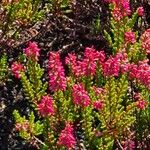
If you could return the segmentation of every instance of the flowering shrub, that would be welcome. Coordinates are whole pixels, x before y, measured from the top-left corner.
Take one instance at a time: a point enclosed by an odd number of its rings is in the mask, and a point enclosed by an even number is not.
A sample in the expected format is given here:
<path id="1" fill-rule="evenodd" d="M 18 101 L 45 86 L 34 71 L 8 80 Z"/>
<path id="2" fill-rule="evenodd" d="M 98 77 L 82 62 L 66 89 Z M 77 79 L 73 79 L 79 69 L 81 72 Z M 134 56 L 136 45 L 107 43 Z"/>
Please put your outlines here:
<path id="1" fill-rule="evenodd" d="M 70 150 L 80 146 L 82 141 L 84 146 L 88 149 L 110 150 L 116 147 L 123 149 L 134 149 L 135 145 L 134 138 L 130 136 L 137 123 L 139 123 L 136 117 L 149 112 L 149 107 L 150 69 L 147 59 L 148 49 L 147 44 L 149 41 L 148 33 L 149 29 L 138 39 L 136 32 L 131 31 L 138 16 L 143 16 L 141 8 L 131 16 L 131 12 L 129 2 L 128 0 L 109 0 L 112 17 L 110 21 L 112 28 L 111 33 L 105 31 L 105 36 L 109 43 L 113 54 L 110 56 L 103 51 L 102 50 L 98 51 L 96 49 L 87 47 L 82 58 L 78 59 L 75 54 L 68 54 L 65 60 L 65 63 L 68 67 L 68 72 L 65 73 L 59 52 L 50 52 L 48 65 L 49 89 L 47 86 L 47 82 L 43 83 L 42 78 L 44 71 L 38 63 L 38 57 L 40 54 L 40 50 L 36 44 L 30 42 L 28 47 L 24 50 L 26 61 L 24 65 L 25 70 L 19 62 L 12 65 L 12 71 L 15 77 L 20 79 L 27 99 L 32 103 L 35 111 L 30 114 L 29 119 L 20 116 L 18 111 L 14 111 L 14 114 L 16 122 L 16 129 L 20 134 L 20 136 L 30 142 L 34 139 L 37 140 L 40 149 L 66 149 Z M 38 121 L 35 121 L 34 113 L 39 114 Z M 42 134 L 43 138 L 37 137 Z M 147 116 L 142 115 L 145 120 Z M 138 133 L 137 137 L 141 135 Z M 131 137 L 128 139 L 125 137 Z M 128 17 L 130 14 L 131 18 Z"/>

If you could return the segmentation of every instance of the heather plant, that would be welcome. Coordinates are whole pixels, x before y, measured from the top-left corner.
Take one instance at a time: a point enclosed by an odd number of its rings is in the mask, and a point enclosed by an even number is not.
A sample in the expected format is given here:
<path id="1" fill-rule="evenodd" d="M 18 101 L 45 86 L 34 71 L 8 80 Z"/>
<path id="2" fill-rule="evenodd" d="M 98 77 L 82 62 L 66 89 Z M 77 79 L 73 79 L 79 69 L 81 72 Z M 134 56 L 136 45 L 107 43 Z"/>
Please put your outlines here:
<path id="1" fill-rule="evenodd" d="M 74 149 L 77 147 L 81 148 L 81 143 L 87 149 L 108 150 L 120 148 L 121 149 L 132 149 L 140 147 L 140 139 L 143 137 L 141 131 L 144 131 L 144 134 L 147 140 L 149 136 L 145 134 L 148 130 L 148 126 L 142 126 L 142 121 L 148 125 L 149 115 L 149 102 L 150 78 L 149 80 L 150 67 L 148 63 L 147 56 L 149 53 L 149 29 L 144 32 L 141 36 L 132 29 L 136 20 L 143 15 L 143 9 L 139 8 L 135 13 L 131 14 L 130 6 L 128 0 L 116 1 L 118 0 L 110 0 L 108 1 L 112 15 L 110 22 L 111 26 L 111 31 L 105 31 L 105 36 L 108 41 L 109 45 L 112 49 L 112 55 L 107 54 L 102 50 L 98 51 L 92 47 L 86 47 L 82 57 L 79 57 L 72 53 L 69 54 L 65 59 L 65 64 L 67 68 L 67 72 L 64 68 L 59 52 L 50 52 L 48 64 L 48 74 L 49 80 L 47 88 L 47 82 L 43 83 L 42 79 L 44 72 L 38 61 L 40 54 L 40 50 L 35 42 L 30 42 L 28 47 L 24 50 L 25 60 L 24 66 L 21 62 L 14 62 L 12 69 L 14 76 L 20 80 L 22 84 L 26 98 L 31 102 L 34 109 L 31 113 L 28 118 L 20 115 L 18 111 L 14 110 L 14 115 L 16 122 L 16 129 L 20 134 L 21 137 L 25 139 L 31 144 L 35 139 L 37 148 L 45 150 L 48 149 Z M 34 115 L 38 113 L 38 117 L 35 119 Z"/>

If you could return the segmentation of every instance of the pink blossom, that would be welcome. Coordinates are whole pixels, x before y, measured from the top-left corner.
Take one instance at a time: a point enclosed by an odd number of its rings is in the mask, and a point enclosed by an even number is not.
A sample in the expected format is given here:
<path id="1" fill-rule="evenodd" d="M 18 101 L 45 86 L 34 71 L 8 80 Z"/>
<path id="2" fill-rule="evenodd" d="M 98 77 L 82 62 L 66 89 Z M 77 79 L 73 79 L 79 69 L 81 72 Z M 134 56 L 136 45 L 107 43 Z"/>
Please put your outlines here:
<path id="1" fill-rule="evenodd" d="M 120 65 L 120 69 L 121 73 L 127 73 L 129 71 L 130 63 L 129 62 L 127 53 L 125 51 L 127 50 L 123 49 L 122 52 L 117 53 L 116 56 L 119 60 Z"/>
<path id="2" fill-rule="evenodd" d="M 40 103 L 37 105 L 38 110 L 43 117 L 49 116 L 50 115 L 54 115 L 55 111 L 54 110 L 53 102 L 53 98 L 49 96 L 43 96 Z"/>
<path id="3" fill-rule="evenodd" d="M 129 67 L 129 71 L 130 69 L 129 74 L 130 78 L 134 78 L 138 79 L 140 74 L 139 73 L 138 66 L 135 64 L 130 64 Z"/>
<path id="4" fill-rule="evenodd" d="M 102 64 L 102 69 L 104 76 L 118 76 L 119 75 L 120 67 L 120 59 L 118 57 L 114 57 L 110 56 L 110 57 L 106 62 Z"/>
<path id="5" fill-rule="evenodd" d="M 143 50 L 148 54 L 150 54 L 150 29 L 147 29 L 141 37 L 142 45 Z"/>
<path id="6" fill-rule="evenodd" d="M 105 55 L 103 51 L 99 52 L 97 51 L 93 48 L 91 48 L 87 47 L 85 50 L 84 57 L 85 58 L 79 61 L 74 54 L 69 54 L 67 58 L 66 59 L 66 64 L 72 65 L 71 66 L 71 70 L 74 75 L 78 77 L 85 76 L 94 76 L 96 72 L 96 66 L 98 61 L 103 62 L 105 59 Z"/>
<path id="7" fill-rule="evenodd" d="M 58 144 L 63 146 L 67 148 L 68 150 L 74 148 L 75 144 L 76 144 L 76 140 L 73 134 L 73 130 L 74 130 L 71 124 L 70 123 L 66 123 L 66 124 L 65 128 L 61 131 L 60 136 L 59 134 Z"/>
<path id="8" fill-rule="evenodd" d="M 15 126 L 15 128 L 18 132 L 19 131 L 23 128 L 22 127 L 21 123 L 17 123 Z"/>
<path id="9" fill-rule="evenodd" d="M 148 60 L 143 60 L 145 61 L 140 61 L 139 64 L 138 68 L 139 72 L 139 76 L 138 80 L 147 87 L 148 87 L 149 90 L 150 88 L 150 67 L 148 63 Z"/>
<path id="10" fill-rule="evenodd" d="M 105 90 L 102 88 L 98 88 L 100 87 L 93 86 L 93 89 L 97 97 L 98 96 Z"/>
<path id="11" fill-rule="evenodd" d="M 28 58 L 32 58 L 34 60 L 38 60 L 39 54 L 40 49 L 39 48 L 37 44 L 35 43 L 37 42 L 29 42 L 29 43 L 28 47 L 24 49 L 24 51 L 26 55 Z"/>
<path id="12" fill-rule="evenodd" d="M 12 72 L 16 78 L 20 79 L 21 77 L 21 72 L 24 71 L 24 66 L 22 64 L 15 62 L 14 62 L 11 67 Z"/>
<path id="13" fill-rule="evenodd" d="M 30 122 L 26 121 L 22 123 L 18 123 L 15 125 L 15 129 L 18 131 L 24 130 L 25 131 L 29 130 L 29 123 Z"/>
<path id="14" fill-rule="evenodd" d="M 73 101 L 76 105 L 80 105 L 81 106 L 86 107 L 90 105 L 90 98 L 87 91 L 85 90 L 83 84 L 81 83 L 79 84 L 74 84 L 72 91 Z"/>
<path id="15" fill-rule="evenodd" d="M 52 52 L 50 53 L 49 62 L 49 78 L 50 78 L 49 82 L 49 86 L 50 90 L 55 91 L 61 90 L 65 90 L 67 86 L 66 81 L 65 73 L 64 69 L 60 60 L 60 55 L 61 54 Z"/>
<path id="16" fill-rule="evenodd" d="M 137 108 L 142 109 L 140 110 L 144 110 L 146 108 L 147 104 L 146 100 L 142 99 L 141 99 L 137 101 L 136 104 Z"/>
<path id="17" fill-rule="evenodd" d="M 134 95 L 134 99 L 137 100 L 139 100 L 141 98 L 141 94 L 139 93 L 135 93 Z"/>
<path id="18" fill-rule="evenodd" d="M 138 7 L 137 10 L 138 16 L 142 17 L 144 14 L 144 8 L 142 7 Z"/>
<path id="19" fill-rule="evenodd" d="M 115 20 L 119 21 L 124 17 L 130 15 L 131 13 L 130 7 L 129 0 L 109 0 L 110 3 L 114 4 L 113 16 Z"/>
<path id="20" fill-rule="evenodd" d="M 129 31 L 125 33 L 125 41 L 128 43 L 132 43 L 132 44 L 136 42 L 135 33 L 131 31 Z"/>
<path id="21" fill-rule="evenodd" d="M 97 62 L 99 59 L 105 59 L 101 57 L 102 55 L 101 53 L 97 51 L 93 48 L 86 47 L 84 54 L 84 59 L 82 61 L 78 61 L 78 65 L 80 69 L 80 73 L 78 74 L 82 74 L 81 75 L 89 77 L 90 76 L 94 76 L 96 72 L 96 68 Z"/>
<path id="22" fill-rule="evenodd" d="M 97 100 L 99 101 L 95 101 L 93 104 L 93 107 L 98 110 L 101 110 L 104 106 L 104 102 L 101 100 Z"/>
<path id="23" fill-rule="evenodd" d="M 120 11 L 120 9 L 116 8 L 113 10 L 113 16 L 116 21 L 120 21 L 123 17 Z"/>
<path id="24" fill-rule="evenodd" d="M 138 80 L 136 81 L 138 81 L 144 85 L 149 89 L 150 89 L 150 67 L 147 62 L 147 60 L 146 60 L 139 62 L 139 63 L 138 65 L 132 64 L 130 66 L 130 70 L 129 74 L 130 78 L 134 78 Z"/>
<path id="25" fill-rule="evenodd" d="M 127 140 L 123 142 L 123 150 L 134 150 L 135 148 L 135 142 L 133 140 L 129 139 L 127 139 Z"/>
<path id="26" fill-rule="evenodd" d="M 98 54 L 99 58 L 99 63 L 101 64 L 105 62 L 106 56 L 104 51 L 100 51 Z"/>

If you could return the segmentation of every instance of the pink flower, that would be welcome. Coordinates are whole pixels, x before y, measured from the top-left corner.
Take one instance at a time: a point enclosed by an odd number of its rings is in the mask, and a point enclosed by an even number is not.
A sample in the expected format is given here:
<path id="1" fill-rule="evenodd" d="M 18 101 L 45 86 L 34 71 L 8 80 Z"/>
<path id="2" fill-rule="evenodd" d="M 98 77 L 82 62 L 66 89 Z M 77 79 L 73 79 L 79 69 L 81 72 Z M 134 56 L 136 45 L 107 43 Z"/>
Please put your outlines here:
<path id="1" fill-rule="evenodd" d="M 22 127 L 21 123 L 17 123 L 15 126 L 15 128 L 18 132 L 19 131 L 23 128 Z"/>
<path id="2" fill-rule="evenodd" d="M 131 31 L 127 32 L 125 34 L 125 41 L 128 43 L 132 43 L 132 44 L 136 42 L 135 33 Z"/>
<path id="3" fill-rule="evenodd" d="M 143 50 L 144 49 L 147 54 L 150 54 L 150 29 L 147 29 L 141 37 L 142 45 Z"/>
<path id="4" fill-rule="evenodd" d="M 95 101 L 93 104 L 93 107 L 98 110 L 101 110 L 104 106 L 104 102 L 101 100 L 97 100 L 99 101 Z"/>
<path id="5" fill-rule="evenodd" d="M 74 84 L 72 91 L 73 101 L 76 105 L 80 105 L 81 106 L 86 107 L 90 105 L 90 98 L 87 91 L 85 90 L 83 84 L 81 83 L 79 84 Z"/>
<path id="6" fill-rule="evenodd" d="M 78 65 L 80 69 L 79 68 L 80 72 L 79 73 L 82 77 L 82 75 L 85 76 L 89 77 L 90 76 L 94 76 L 96 72 L 96 67 L 98 60 L 102 60 L 102 62 L 104 58 L 105 59 L 103 54 L 102 56 L 102 52 L 99 52 L 97 51 L 93 48 L 86 47 L 84 54 L 84 59 L 82 61 L 78 61 Z"/>
<path id="7" fill-rule="evenodd" d="M 98 61 L 103 62 L 105 59 L 105 53 L 103 51 L 99 52 L 97 51 L 93 48 L 86 47 L 88 48 L 85 49 L 84 58 L 85 59 L 83 59 L 79 61 L 79 59 L 77 62 L 77 59 L 75 55 L 73 54 L 69 54 L 67 58 L 66 59 L 66 64 L 71 65 L 72 73 L 77 77 L 86 76 L 90 77 L 88 76 L 94 76 L 96 72 L 96 66 Z"/>
<path id="8" fill-rule="evenodd" d="M 129 66 L 130 66 L 127 53 L 125 51 L 127 50 L 123 49 L 122 52 L 117 53 L 116 56 L 119 60 L 120 64 L 120 69 L 121 73 L 127 73 L 129 70 Z"/>
<path id="9" fill-rule="evenodd" d="M 34 42 L 29 42 L 29 43 L 28 47 L 24 49 L 24 51 L 26 55 L 28 58 L 32 58 L 34 60 L 38 60 L 39 54 L 40 49 L 39 49 L 38 45 Z"/>
<path id="10" fill-rule="evenodd" d="M 115 20 L 119 21 L 124 17 L 130 15 L 131 13 L 130 7 L 129 0 L 109 0 L 109 2 L 114 4 L 113 16 Z"/>
<path id="11" fill-rule="evenodd" d="M 120 11 L 120 9 L 116 8 L 113 10 L 113 16 L 116 21 L 120 21 L 123 17 Z"/>
<path id="12" fill-rule="evenodd" d="M 139 73 L 138 66 L 135 64 L 130 64 L 129 67 L 129 71 L 130 69 L 129 74 L 130 78 L 134 78 L 138 79 L 139 77 Z"/>
<path id="13" fill-rule="evenodd" d="M 24 130 L 25 131 L 29 130 L 29 123 L 30 122 L 26 121 L 22 123 L 18 123 L 15 125 L 15 129 L 18 131 Z"/>
<path id="14" fill-rule="evenodd" d="M 102 69 L 104 76 L 118 76 L 119 75 L 120 67 L 120 59 L 117 57 L 113 57 L 111 56 L 106 62 L 102 64 Z"/>
<path id="15" fill-rule="evenodd" d="M 147 102 L 143 99 L 141 99 L 137 101 L 136 104 L 137 108 L 142 109 L 140 110 L 144 110 L 146 108 L 147 104 Z"/>
<path id="16" fill-rule="evenodd" d="M 104 89 L 102 88 L 98 88 L 100 87 L 93 86 L 93 89 L 96 95 L 97 96 L 99 96 L 103 91 L 104 93 Z"/>
<path id="17" fill-rule="evenodd" d="M 20 79 L 21 77 L 21 72 L 24 71 L 24 68 L 22 64 L 15 62 L 14 62 L 11 67 L 12 72 L 16 78 Z"/>
<path id="18" fill-rule="evenodd" d="M 138 65 L 132 64 L 130 66 L 130 70 L 129 74 L 130 78 L 134 78 L 138 80 L 136 81 L 138 81 L 144 85 L 149 89 L 150 89 L 150 66 L 148 64 L 147 60 L 146 60 L 139 62 L 139 63 Z"/>
<path id="19" fill-rule="evenodd" d="M 70 123 L 66 123 L 66 127 L 61 131 L 58 141 L 58 144 L 63 146 L 67 148 L 68 150 L 74 148 L 75 144 L 76 144 L 76 140 L 73 134 L 73 128 L 71 124 Z"/>
<path id="20" fill-rule="evenodd" d="M 59 53 L 50 52 L 52 53 L 50 53 L 49 62 L 49 78 L 50 78 L 49 82 L 49 86 L 50 90 L 55 91 L 61 90 L 65 90 L 67 86 L 66 81 L 66 79 L 64 69 L 60 60 L 60 56 Z"/>
<path id="21" fill-rule="evenodd" d="M 123 144 L 123 150 L 134 150 L 135 148 L 135 142 L 133 140 L 129 139 L 125 140 L 127 141 L 122 142 Z"/>
<path id="22" fill-rule="evenodd" d="M 138 7 L 137 10 L 138 16 L 142 17 L 144 15 L 144 11 L 143 7 Z"/>
<path id="23" fill-rule="evenodd" d="M 49 116 L 50 115 L 54 115 L 55 111 L 54 110 L 53 101 L 52 97 L 48 96 L 43 96 L 40 103 L 37 105 L 38 110 L 43 117 Z"/>

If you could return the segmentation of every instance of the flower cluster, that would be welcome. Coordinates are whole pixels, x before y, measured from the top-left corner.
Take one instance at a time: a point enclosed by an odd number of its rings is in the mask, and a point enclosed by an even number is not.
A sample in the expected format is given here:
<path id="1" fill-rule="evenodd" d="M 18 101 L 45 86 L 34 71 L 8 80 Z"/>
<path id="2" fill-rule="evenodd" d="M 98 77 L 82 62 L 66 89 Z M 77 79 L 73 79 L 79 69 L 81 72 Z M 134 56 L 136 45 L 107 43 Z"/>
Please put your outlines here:
<path id="1" fill-rule="evenodd" d="M 119 21 L 124 17 L 130 15 L 131 13 L 130 7 L 129 0 L 110 0 L 107 2 L 114 4 L 114 8 L 112 14 L 113 12 L 113 16 L 115 20 Z"/>
<path id="2" fill-rule="evenodd" d="M 101 100 L 97 100 L 99 101 L 95 101 L 93 104 L 93 107 L 98 110 L 101 110 L 104 106 L 104 102 Z"/>
<path id="3" fill-rule="evenodd" d="M 80 76 L 91 76 L 95 75 L 96 71 L 96 65 L 98 60 L 100 60 L 100 62 L 103 62 L 105 59 L 105 55 L 103 51 L 99 52 L 97 51 L 93 48 L 86 47 L 88 48 L 85 49 L 84 58 L 84 59 L 80 61 L 77 61 L 77 59 L 75 55 L 73 54 L 69 54 L 67 58 L 66 59 L 66 64 L 71 65 L 72 72 L 75 76 L 79 77 Z"/>
<path id="4" fill-rule="evenodd" d="M 24 49 L 24 51 L 26 55 L 28 58 L 32 58 L 34 60 L 38 60 L 40 50 L 38 46 L 35 42 L 29 42 L 29 43 L 28 47 Z"/>
<path id="5" fill-rule="evenodd" d="M 102 88 L 98 88 L 100 87 L 93 86 L 93 90 L 94 90 L 96 96 L 99 96 L 103 91 L 104 93 L 104 89 Z"/>
<path id="6" fill-rule="evenodd" d="M 40 103 L 37 105 L 38 110 L 43 117 L 49 116 L 50 115 L 54 115 L 55 111 L 54 110 L 53 101 L 52 97 L 48 96 L 43 96 Z"/>
<path id="7" fill-rule="evenodd" d="M 87 47 L 85 50 L 84 57 L 86 57 L 82 60 L 84 61 L 78 61 L 78 63 L 80 67 L 80 71 L 83 75 L 88 76 L 90 76 L 95 75 L 96 71 L 96 62 L 98 61 L 99 57 L 99 52 L 92 48 Z"/>
<path id="8" fill-rule="evenodd" d="M 144 110 L 145 109 L 147 105 L 147 101 L 143 99 L 140 93 L 135 93 L 134 98 L 136 101 L 136 107 L 142 110 Z"/>
<path id="9" fill-rule="evenodd" d="M 11 70 L 15 77 L 19 79 L 21 78 L 21 72 L 24 71 L 24 66 L 22 64 L 15 62 L 14 62 L 11 67 Z"/>
<path id="10" fill-rule="evenodd" d="M 66 123 L 66 124 L 65 128 L 61 131 L 58 142 L 58 144 L 63 146 L 67 148 L 68 150 L 74 148 L 74 147 L 76 143 L 75 136 L 74 138 L 73 132 L 73 128 L 71 124 L 70 123 Z"/>
<path id="11" fill-rule="evenodd" d="M 137 101 L 136 104 L 137 108 L 141 109 L 142 110 L 146 108 L 147 104 L 147 102 L 143 99 L 141 99 Z"/>
<path id="12" fill-rule="evenodd" d="M 127 140 L 122 142 L 123 150 L 134 150 L 135 148 L 135 142 L 133 140 L 129 139 L 127 139 Z"/>
<path id="13" fill-rule="evenodd" d="M 137 10 L 138 16 L 142 17 L 144 15 L 144 11 L 143 7 L 138 7 Z"/>
<path id="14" fill-rule="evenodd" d="M 146 53 L 149 54 L 150 54 L 150 29 L 147 29 L 141 37 L 142 45 L 143 51 L 144 49 Z"/>
<path id="15" fill-rule="evenodd" d="M 135 37 L 135 33 L 131 31 L 129 31 L 125 33 L 125 41 L 128 43 L 133 43 L 131 44 L 135 43 L 136 39 Z"/>
<path id="16" fill-rule="evenodd" d="M 55 91 L 61 90 L 65 90 L 67 85 L 66 84 L 66 79 L 64 69 L 60 60 L 60 55 L 61 54 L 52 52 L 50 53 L 49 62 L 49 78 L 50 78 L 49 82 L 49 86 L 50 90 Z"/>
<path id="17" fill-rule="evenodd" d="M 134 64 L 132 64 L 130 65 L 130 69 L 129 76 L 132 78 L 134 78 L 138 80 L 139 81 L 149 89 L 150 89 L 150 67 L 147 62 L 147 61 L 148 60 L 144 61 L 139 62 L 139 63 L 138 65 Z"/>
<path id="18" fill-rule="evenodd" d="M 72 89 L 73 102 L 77 105 L 83 106 L 84 107 L 89 106 L 90 102 L 90 98 L 87 91 L 85 90 L 83 84 L 81 83 L 79 84 L 74 84 L 73 88 Z"/>
<path id="19" fill-rule="evenodd" d="M 111 76 L 118 76 L 119 75 L 120 67 L 120 59 L 116 56 L 114 57 L 110 56 L 108 60 L 104 63 L 102 65 L 102 69 L 104 76 L 108 76 L 106 77 Z"/>

